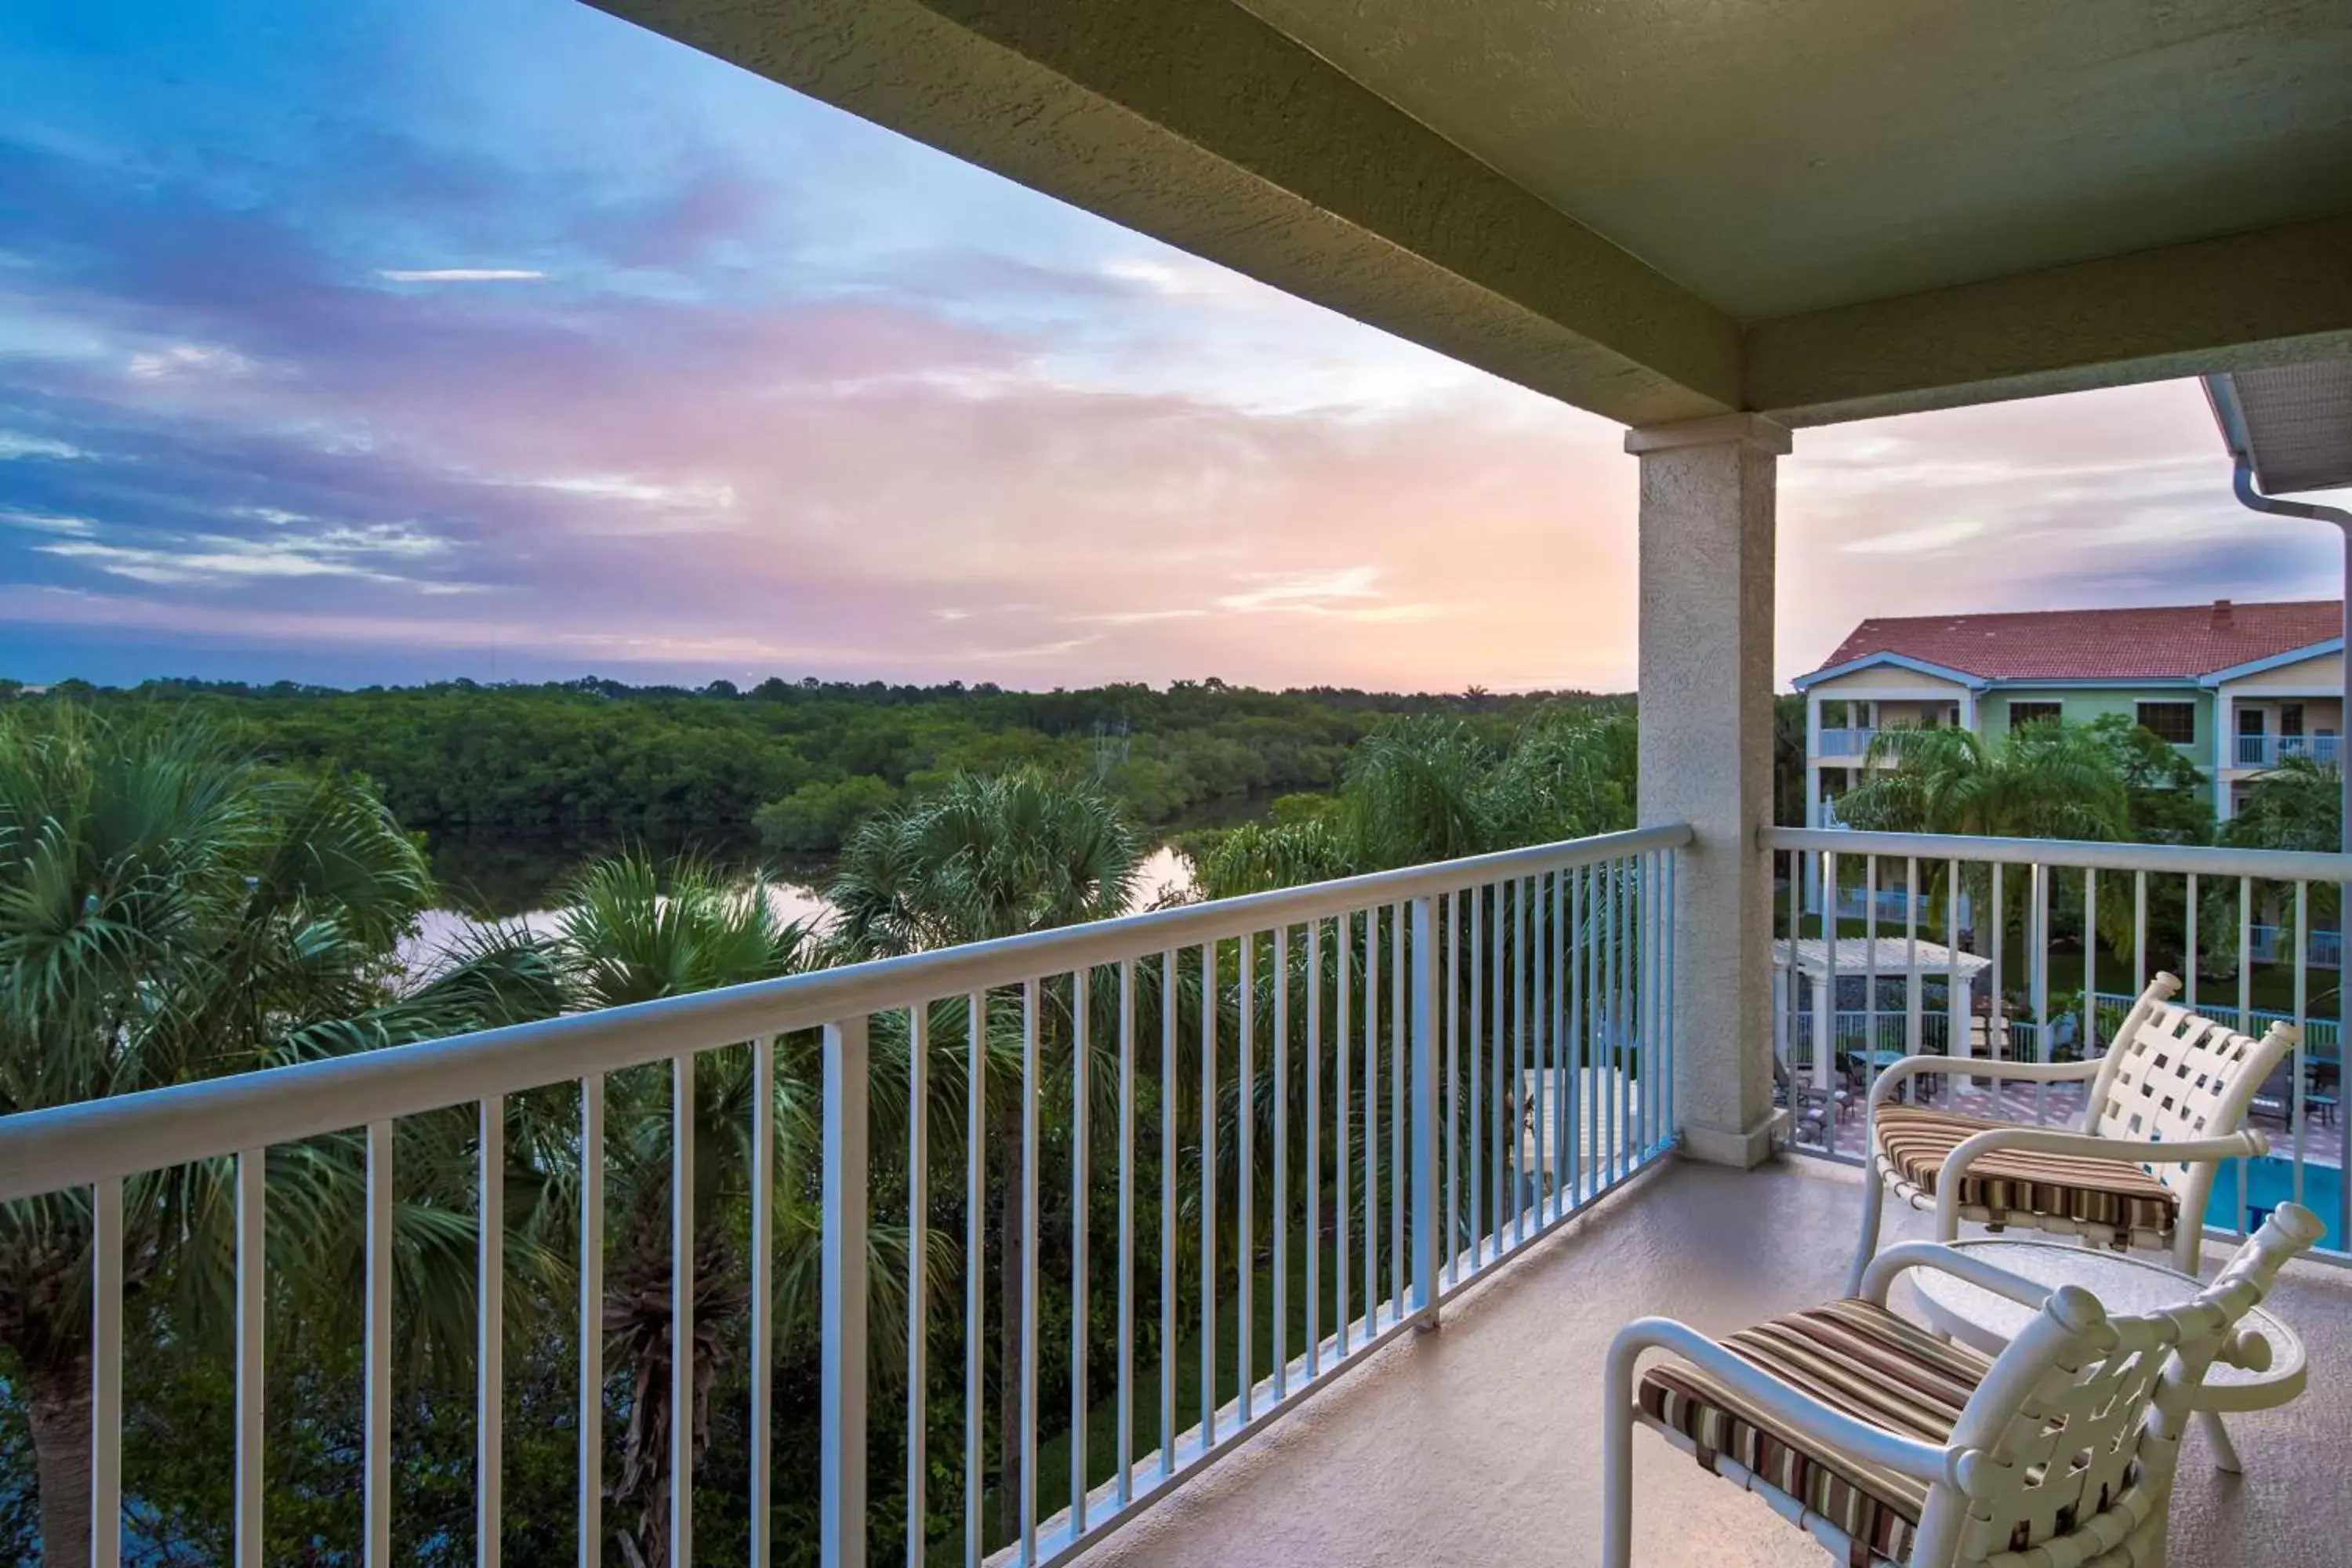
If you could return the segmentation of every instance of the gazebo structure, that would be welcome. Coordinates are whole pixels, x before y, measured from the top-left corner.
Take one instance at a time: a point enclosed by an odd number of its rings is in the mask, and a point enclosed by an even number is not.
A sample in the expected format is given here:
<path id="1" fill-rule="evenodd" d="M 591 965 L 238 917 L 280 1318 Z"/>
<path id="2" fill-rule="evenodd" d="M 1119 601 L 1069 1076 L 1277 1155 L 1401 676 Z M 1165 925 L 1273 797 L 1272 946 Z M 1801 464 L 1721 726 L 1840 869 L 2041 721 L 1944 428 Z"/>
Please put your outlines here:
<path id="1" fill-rule="evenodd" d="M 1897 937 L 1827 940 L 1816 938 L 1777 939 L 1773 945 L 1774 1048 L 1794 1073 L 1807 1065 L 1796 1053 L 1809 1058 L 1813 1085 L 1825 1090 L 1832 1085 L 1834 1044 L 1840 1037 L 1834 983 L 1855 978 L 1864 983 L 1865 999 L 1858 1044 L 1863 1049 L 1906 1053 L 1937 1036 L 1937 1017 L 1923 1008 L 1922 982 L 1942 978 L 1949 988 L 1942 1018 L 1969 1019 L 1973 1016 L 1972 994 L 1977 977 L 1991 967 L 1990 960 L 1934 942 Z M 1904 998 L 1899 1007 L 1881 1008 L 1876 1002 L 1879 984 L 1904 982 Z M 1793 982 L 1799 976 L 1810 984 L 1810 1007 L 1799 1009 Z M 1969 1029 L 1967 1043 L 1954 1053 L 1975 1055 L 1975 1030 Z M 1882 1041 L 1881 1019 L 1895 1025 L 1893 1035 Z M 1833 1048 L 1818 1048 L 1825 1037 Z"/>

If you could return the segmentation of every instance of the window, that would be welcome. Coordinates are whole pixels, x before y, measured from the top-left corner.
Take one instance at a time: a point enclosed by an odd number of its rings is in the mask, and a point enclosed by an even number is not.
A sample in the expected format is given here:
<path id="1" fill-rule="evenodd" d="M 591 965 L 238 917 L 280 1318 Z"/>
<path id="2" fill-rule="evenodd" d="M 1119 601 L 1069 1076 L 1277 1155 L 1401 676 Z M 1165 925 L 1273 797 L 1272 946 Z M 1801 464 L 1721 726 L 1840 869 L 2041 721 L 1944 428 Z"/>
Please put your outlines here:
<path id="1" fill-rule="evenodd" d="M 2164 740 L 2177 745 L 2192 745 L 2195 742 L 2195 703 L 2183 701 L 2144 701 L 2137 704 L 2137 722 Z"/>
<path id="2" fill-rule="evenodd" d="M 2011 730 L 2034 722 L 2057 720 L 2061 714 L 2062 704 L 2057 701 L 2040 701 L 2012 700 L 2008 705 L 2009 723 Z"/>

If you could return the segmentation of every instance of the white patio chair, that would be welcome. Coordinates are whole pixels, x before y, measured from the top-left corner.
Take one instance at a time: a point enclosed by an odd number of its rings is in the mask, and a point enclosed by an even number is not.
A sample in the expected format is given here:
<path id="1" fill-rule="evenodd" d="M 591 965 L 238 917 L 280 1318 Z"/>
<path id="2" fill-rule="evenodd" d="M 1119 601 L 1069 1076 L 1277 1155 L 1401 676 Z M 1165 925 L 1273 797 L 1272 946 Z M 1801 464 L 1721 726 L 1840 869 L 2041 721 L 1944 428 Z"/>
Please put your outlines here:
<path id="1" fill-rule="evenodd" d="M 1861 1294 L 1715 1341 L 1671 1319 L 1643 1319 L 1625 1327 L 1611 1346 L 1605 1384 L 1603 1568 L 1631 1568 L 1633 1428 L 1642 1424 L 1807 1530 L 1837 1561 L 1869 1568 L 2160 1568 L 2179 1447 L 2197 1389 L 2216 1356 L 2259 1366 L 2268 1349 L 2236 1332 L 2239 1321 L 2267 1293 L 2281 1266 L 2318 1239 L 2324 1226 L 2307 1208 L 2287 1204 L 2262 1226 L 2211 1284 L 2177 1307 L 2138 1318 L 2110 1318 L 2091 1293 L 2072 1285 L 2052 1291 L 1969 1254 L 1925 1241 L 1900 1245 L 1873 1260 Z M 1942 1269 L 2042 1310 L 1997 1359 L 1940 1340 L 1886 1310 L 1892 1280 L 1912 1268 Z M 1637 1360 L 1653 1348 L 1672 1352 L 1639 1376 Z"/>
<path id="2" fill-rule="evenodd" d="M 2081 1236 L 2090 1244 L 2168 1250 L 2180 1271 L 2197 1273 L 2207 1201 L 2221 1161 L 2267 1154 L 2268 1142 L 2244 1122 L 2254 1093 L 2300 1037 L 2293 1025 L 2276 1022 L 2259 1042 L 2170 1003 L 2181 983 L 2160 973 L 2137 1000 L 2104 1055 L 2077 1062 L 1984 1064 L 1998 1079 L 2042 1083 L 2091 1080 L 2079 1124 L 2071 1129 L 2029 1126 L 1894 1101 L 1901 1084 L 1924 1072 L 1968 1075 L 1969 1061 L 1940 1055 L 1908 1056 L 1882 1073 L 1870 1096 L 1871 1147 L 1860 1238 L 1847 1282 L 1855 1293 L 1877 1243 L 1886 1192 L 1937 1216 L 1937 1239 L 1956 1239 L 1960 1220 Z"/>

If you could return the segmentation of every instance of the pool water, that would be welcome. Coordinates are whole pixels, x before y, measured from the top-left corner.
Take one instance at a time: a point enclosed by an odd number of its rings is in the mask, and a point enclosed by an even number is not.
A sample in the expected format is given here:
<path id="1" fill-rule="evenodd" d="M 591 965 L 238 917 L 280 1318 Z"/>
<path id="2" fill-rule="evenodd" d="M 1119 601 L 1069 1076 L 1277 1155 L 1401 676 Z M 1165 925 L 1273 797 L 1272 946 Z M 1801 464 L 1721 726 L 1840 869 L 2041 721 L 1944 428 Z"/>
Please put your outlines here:
<path id="1" fill-rule="evenodd" d="M 2209 1226 L 2232 1231 L 2239 1230 L 2240 1168 L 2244 1172 L 2244 1200 L 2251 1212 L 2249 1225 L 2258 1226 L 2265 1211 L 2294 1198 L 2293 1162 L 2274 1156 L 2225 1164 L 2217 1174 L 2205 1217 Z M 2326 1234 L 2319 1246 L 2341 1250 L 2346 1245 L 2343 1225 L 2343 1173 L 2335 1166 L 2305 1163 L 2302 1201 L 2326 1223 Z"/>

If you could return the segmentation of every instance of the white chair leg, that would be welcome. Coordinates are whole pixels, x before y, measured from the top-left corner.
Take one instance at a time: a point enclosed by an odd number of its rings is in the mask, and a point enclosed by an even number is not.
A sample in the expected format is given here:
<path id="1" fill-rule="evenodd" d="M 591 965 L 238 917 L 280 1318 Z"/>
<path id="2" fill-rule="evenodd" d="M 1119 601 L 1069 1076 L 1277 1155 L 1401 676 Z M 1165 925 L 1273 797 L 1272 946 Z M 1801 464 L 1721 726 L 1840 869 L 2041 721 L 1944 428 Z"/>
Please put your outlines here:
<path id="1" fill-rule="evenodd" d="M 2230 1474 L 2243 1474 L 2243 1468 L 2240 1456 L 2219 1415 L 2210 1411 L 2198 1411 L 2196 1418 L 2214 1453 L 2217 1468 Z"/>
<path id="2" fill-rule="evenodd" d="M 1877 1251 L 1885 1197 L 1885 1180 L 1873 1155 L 1864 1167 L 1865 1191 L 1864 1197 L 1861 1233 L 1844 1291 L 1848 1298 L 1860 1296 L 1864 1273 Z"/>
<path id="3" fill-rule="evenodd" d="M 1604 1374 L 1603 1406 L 1603 1534 L 1600 1568 L 1632 1568 L 1633 1489 L 1632 1479 L 1635 1363 L 1645 1342 L 1622 1331 L 1612 1343 Z"/>

